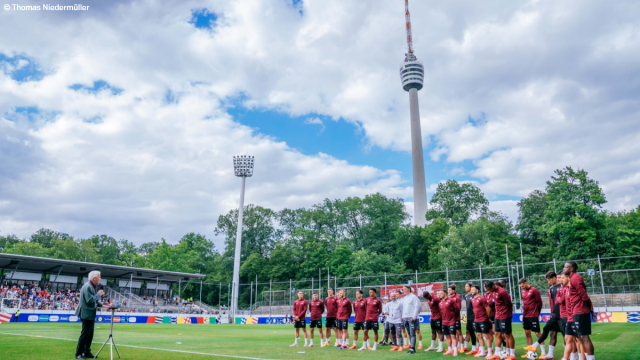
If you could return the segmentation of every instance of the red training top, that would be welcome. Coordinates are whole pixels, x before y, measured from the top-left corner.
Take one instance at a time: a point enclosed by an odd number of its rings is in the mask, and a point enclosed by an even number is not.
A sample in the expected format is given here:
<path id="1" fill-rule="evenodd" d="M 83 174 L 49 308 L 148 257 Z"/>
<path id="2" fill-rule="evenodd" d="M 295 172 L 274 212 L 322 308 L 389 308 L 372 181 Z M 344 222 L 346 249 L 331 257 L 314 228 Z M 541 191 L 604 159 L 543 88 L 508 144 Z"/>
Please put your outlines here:
<path id="1" fill-rule="evenodd" d="M 339 299 L 336 301 L 337 305 L 337 319 L 344 320 L 348 320 L 351 314 L 352 310 L 352 305 L 351 301 L 347 298 L 343 298 L 345 299 Z"/>
<path id="2" fill-rule="evenodd" d="M 569 302 L 571 305 L 571 316 L 575 315 L 584 314 L 590 313 L 591 307 L 591 302 L 586 290 L 586 286 L 583 277 L 576 273 L 572 273 L 570 277 L 569 294 Z"/>
<path id="3" fill-rule="evenodd" d="M 337 306 L 336 301 L 337 303 L 337 299 L 336 295 L 331 297 L 327 297 L 324 302 L 325 307 L 327 311 L 326 317 L 329 318 L 335 318 L 337 314 Z"/>
<path id="4" fill-rule="evenodd" d="M 566 286 L 562 286 L 558 291 L 555 302 L 559 306 L 560 310 L 560 317 L 569 319 L 567 320 L 573 323 L 573 318 L 570 314 L 570 310 L 568 308 L 568 289 Z"/>
<path id="5" fill-rule="evenodd" d="M 496 286 L 497 289 L 495 299 L 496 315 L 496 319 L 503 319 L 512 318 L 513 306 L 510 295 L 500 286 Z"/>
<path id="6" fill-rule="evenodd" d="M 309 302 L 310 316 L 310 320 L 321 320 L 322 318 L 322 312 L 323 314 L 325 308 L 323 302 L 319 300 L 313 300 Z"/>
<path id="7" fill-rule="evenodd" d="M 528 290 L 521 290 L 521 297 L 523 304 L 523 317 L 527 318 L 528 317 L 534 317 L 538 318 L 540 314 L 543 304 L 540 293 L 535 287 L 530 286 Z"/>
<path id="8" fill-rule="evenodd" d="M 460 311 L 460 308 L 454 298 L 449 297 L 445 300 L 440 300 L 439 305 L 440 311 L 442 315 L 442 321 L 443 325 L 452 326 L 450 325 L 455 325 L 456 321 L 456 313 Z"/>
<path id="9" fill-rule="evenodd" d="M 485 297 L 481 295 L 473 297 L 472 302 L 474 317 L 474 322 L 483 322 L 489 320 L 487 316 L 486 309 L 489 305 Z"/>
<path id="10" fill-rule="evenodd" d="M 428 303 L 430 308 L 431 314 L 431 319 L 434 320 L 441 319 L 442 315 L 440 309 L 439 304 L 441 300 L 440 299 L 436 297 L 432 297 L 431 300 L 427 300 Z"/>
<path id="11" fill-rule="evenodd" d="M 366 312 L 365 321 L 377 321 L 379 316 L 382 312 L 382 302 L 379 298 L 375 297 L 369 297 L 365 299 L 366 308 Z"/>
<path id="12" fill-rule="evenodd" d="M 355 317 L 354 322 L 358 323 L 361 322 L 365 322 L 366 303 L 364 299 L 360 300 L 356 299 L 353 303 L 353 308 L 355 313 Z"/>
<path id="13" fill-rule="evenodd" d="M 487 302 L 490 307 L 490 317 L 495 318 L 495 300 L 496 292 L 486 292 L 484 296 Z"/>
<path id="14" fill-rule="evenodd" d="M 308 306 L 308 304 L 307 300 L 303 299 L 301 300 L 295 300 L 293 304 L 293 316 L 296 317 L 303 318 L 305 317 Z"/>
<path id="15" fill-rule="evenodd" d="M 460 310 L 461 308 L 461 299 L 460 295 L 456 293 L 456 295 L 452 296 L 448 296 L 448 298 L 455 299 L 458 311 L 457 309 L 456 313 L 456 320 L 461 320 Z"/>

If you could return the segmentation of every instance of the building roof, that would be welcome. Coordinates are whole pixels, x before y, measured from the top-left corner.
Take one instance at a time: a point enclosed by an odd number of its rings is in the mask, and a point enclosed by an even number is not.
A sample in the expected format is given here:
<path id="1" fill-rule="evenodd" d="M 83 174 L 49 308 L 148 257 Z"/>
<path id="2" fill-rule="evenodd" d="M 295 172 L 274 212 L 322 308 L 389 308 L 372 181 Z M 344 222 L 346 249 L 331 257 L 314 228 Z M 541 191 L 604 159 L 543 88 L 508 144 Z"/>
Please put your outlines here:
<path id="1" fill-rule="evenodd" d="M 7 272 L 17 271 L 18 272 L 31 272 L 44 274 L 78 276 L 87 277 L 88 273 L 94 270 L 100 270 L 102 279 L 130 279 L 145 280 L 143 279 L 154 280 L 158 277 L 161 282 L 175 282 L 201 279 L 206 276 L 202 274 L 196 274 L 139 268 L 77 261 L 48 258 L 0 253 L 0 269 L 3 269 L 6 277 Z"/>

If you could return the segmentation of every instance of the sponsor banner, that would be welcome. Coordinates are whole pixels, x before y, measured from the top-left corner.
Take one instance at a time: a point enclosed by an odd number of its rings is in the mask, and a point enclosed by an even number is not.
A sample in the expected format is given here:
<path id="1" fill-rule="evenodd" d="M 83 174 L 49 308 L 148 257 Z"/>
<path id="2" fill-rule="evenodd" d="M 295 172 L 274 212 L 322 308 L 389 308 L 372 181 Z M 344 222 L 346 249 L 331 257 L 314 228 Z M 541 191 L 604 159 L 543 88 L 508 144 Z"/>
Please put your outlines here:
<path id="1" fill-rule="evenodd" d="M 28 322 L 37 322 L 38 320 L 38 316 L 36 315 L 29 315 L 28 318 Z"/>
<path id="2" fill-rule="evenodd" d="M 49 316 L 47 315 L 39 315 L 39 317 L 38 321 L 41 322 L 48 322 L 49 320 Z"/>
<path id="3" fill-rule="evenodd" d="M 178 323 L 183 324 L 204 324 L 215 323 L 215 317 L 187 317 L 153 316 L 114 316 L 114 323 L 123 324 L 131 323 L 132 324 L 174 324 Z M 51 314 L 27 314 L 21 313 L 18 319 L 18 322 L 53 322 L 64 323 L 69 322 L 73 323 L 82 321 L 77 316 L 73 315 Z M 96 315 L 96 323 L 111 323 L 111 315 Z M 7 314 L 10 318 L 6 322 L 10 321 L 11 315 Z"/>
<path id="4" fill-rule="evenodd" d="M 60 319 L 61 318 L 57 315 L 53 315 L 49 316 L 49 321 L 52 322 L 58 322 Z"/>

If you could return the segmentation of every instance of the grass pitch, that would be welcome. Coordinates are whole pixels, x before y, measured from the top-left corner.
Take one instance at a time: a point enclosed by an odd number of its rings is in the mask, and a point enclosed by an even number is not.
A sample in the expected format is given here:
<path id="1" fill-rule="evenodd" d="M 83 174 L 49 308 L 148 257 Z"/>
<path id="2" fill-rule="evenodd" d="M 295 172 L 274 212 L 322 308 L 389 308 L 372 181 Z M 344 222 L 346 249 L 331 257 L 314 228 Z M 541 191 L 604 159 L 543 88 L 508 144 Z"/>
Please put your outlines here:
<path id="1" fill-rule="evenodd" d="M 294 348 L 289 347 L 294 338 L 294 326 L 284 325 L 185 325 L 115 324 L 114 337 L 123 359 L 204 359 L 214 357 L 230 359 L 243 358 L 283 360 L 290 359 L 345 359 L 358 358 L 395 359 L 411 356 L 403 353 L 390 352 L 388 347 L 378 347 L 377 352 L 335 349 L 333 336 L 331 347 L 320 349 L 317 331 L 313 348 L 300 347 Z M 0 359 L 73 359 L 77 340 L 81 328 L 81 324 L 44 324 L 12 323 L 0 325 Z M 593 324 L 593 338 L 597 359 L 617 360 L 640 359 L 640 324 Z M 107 337 L 109 329 L 108 324 L 97 324 L 92 351 L 96 352 Z M 522 329 L 514 324 L 514 332 L 518 357 L 524 354 L 525 337 Z M 442 354 L 420 351 L 411 358 L 426 359 L 443 358 Z M 430 330 L 425 329 L 423 343 L 427 348 L 430 343 Z M 559 345 L 555 352 L 555 359 L 561 360 L 563 347 Z M 107 346 L 98 358 L 109 359 L 109 352 Z"/>

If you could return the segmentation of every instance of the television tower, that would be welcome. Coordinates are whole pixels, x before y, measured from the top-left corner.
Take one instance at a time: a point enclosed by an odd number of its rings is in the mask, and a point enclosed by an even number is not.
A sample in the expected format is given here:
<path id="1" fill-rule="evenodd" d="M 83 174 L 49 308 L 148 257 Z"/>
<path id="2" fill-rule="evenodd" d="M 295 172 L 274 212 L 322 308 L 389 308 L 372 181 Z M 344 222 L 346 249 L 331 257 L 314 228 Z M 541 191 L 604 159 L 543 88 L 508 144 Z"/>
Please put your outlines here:
<path id="1" fill-rule="evenodd" d="M 400 68 L 400 73 L 403 89 L 409 92 L 412 148 L 413 178 L 414 210 L 414 219 L 415 225 L 422 226 L 426 225 L 427 200 L 422 141 L 418 97 L 418 91 L 423 88 L 424 68 L 422 63 L 418 61 L 413 52 L 412 43 L 412 35 L 408 0 L 405 0 L 405 11 L 406 27 L 408 51 L 405 55 L 405 59 Z"/>

